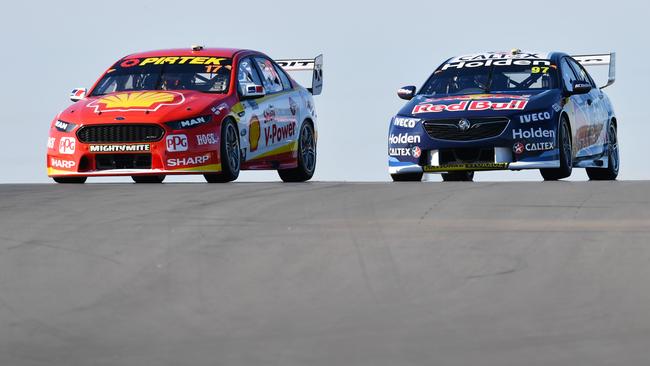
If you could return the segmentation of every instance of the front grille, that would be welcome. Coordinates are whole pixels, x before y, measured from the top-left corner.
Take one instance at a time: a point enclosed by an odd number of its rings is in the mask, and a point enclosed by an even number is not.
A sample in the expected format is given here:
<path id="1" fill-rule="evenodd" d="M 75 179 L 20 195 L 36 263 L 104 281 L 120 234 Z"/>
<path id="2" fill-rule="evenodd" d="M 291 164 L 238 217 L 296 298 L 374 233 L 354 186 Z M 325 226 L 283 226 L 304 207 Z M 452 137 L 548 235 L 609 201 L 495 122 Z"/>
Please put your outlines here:
<path id="1" fill-rule="evenodd" d="M 151 154 L 99 154 L 95 156 L 96 170 L 125 169 L 151 169 L 152 161 Z"/>
<path id="2" fill-rule="evenodd" d="M 439 165 L 466 163 L 494 163 L 495 159 L 495 148 L 456 148 L 454 149 L 443 149 L 439 150 Z"/>
<path id="3" fill-rule="evenodd" d="M 164 136 L 164 129 L 158 125 L 144 124 L 124 124 L 120 125 L 102 125 L 84 126 L 77 131 L 77 136 L 82 143 L 124 143 L 147 142 L 153 142 L 158 141 Z"/>
<path id="4" fill-rule="evenodd" d="M 458 141 L 471 141 L 499 136 L 507 127 L 509 119 L 502 117 L 494 118 L 473 118 L 467 119 L 470 123 L 470 128 L 464 131 L 460 129 L 459 124 L 460 119 L 447 119 L 427 120 L 423 122 L 425 130 L 429 136 L 435 139 Z"/>

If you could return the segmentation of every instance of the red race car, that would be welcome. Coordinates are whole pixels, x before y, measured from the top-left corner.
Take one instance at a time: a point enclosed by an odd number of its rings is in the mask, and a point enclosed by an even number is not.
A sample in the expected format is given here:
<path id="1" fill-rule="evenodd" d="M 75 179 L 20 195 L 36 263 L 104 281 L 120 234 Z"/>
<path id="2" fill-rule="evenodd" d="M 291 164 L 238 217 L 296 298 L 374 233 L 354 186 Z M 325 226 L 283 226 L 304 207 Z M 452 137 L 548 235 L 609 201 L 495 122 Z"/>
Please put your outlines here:
<path id="1" fill-rule="evenodd" d="M 309 180 L 313 175 L 316 163 L 317 118 L 312 95 L 319 95 L 322 89 L 322 55 L 314 59 L 274 60 L 260 52 L 234 49 L 205 49 L 199 45 L 188 49 L 159 50 L 126 56 L 111 66 L 89 91 L 83 88 L 72 90 L 71 99 L 75 103 L 62 112 L 52 121 L 48 142 L 47 163 L 48 175 L 59 183 L 84 183 L 89 176 L 131 176 L 137 183 L 160 183 L 169 174 L 203 174 L 207 182 L 228 182 L 236 179 L 241 169 L 277 170 L 283 181 L 296 182 Z M 312 70 L 312 88 L 305 89 L 290 77 L 286 71 Z"/>

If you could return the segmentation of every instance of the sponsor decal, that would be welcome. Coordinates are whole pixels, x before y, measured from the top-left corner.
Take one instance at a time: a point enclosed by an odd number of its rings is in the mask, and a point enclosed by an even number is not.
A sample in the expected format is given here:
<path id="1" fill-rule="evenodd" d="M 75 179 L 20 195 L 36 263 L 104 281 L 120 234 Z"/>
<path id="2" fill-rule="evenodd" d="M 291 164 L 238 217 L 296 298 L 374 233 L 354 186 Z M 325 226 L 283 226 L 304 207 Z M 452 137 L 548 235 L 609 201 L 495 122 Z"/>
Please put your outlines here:
<path id="1" fill-rule="evenodd" d="M 495 60 L 491 59 L 487 60 L 467 61 L 450 62 L 442 66 L 441 70 L 446 70 L 452 68 L 460 69 L 465 68 L 485 67 L 492 66 L 509 66 L 513 65 L 518 66 L 546 66 L 550 67 L 552 63 L 548 60 L 530 60 L 518 58 L 519 59 L 503 59 Z"/>
<path id="2" fill-rule="evenodd" d="M 73 130 L 76 125 L 71 123 L 58 120 L 54 123 L 54 127 L 57 128 L 55 129 L 61 132 L 69 132 Z"/>
<path id="3" fill-rule="evenodd" d="M 200 134 L 196 136 L 197 140 L 197 144 L 200 146 L 207 145 L 213 145 L 218 144 L 218 138 L 216 137 L 214 133 L 210 133 L 206 134 Z"/>
<path id="4" fill-rule="evenodd" d="M 166 138 L 166 150 L 169 152 L 180 152 L 188 150 L 188 140 L 186 134 L 176 134 L 174 135 L 168 135 Z"/>
<path id="5" fill-rule="evenodd" d="M 167 158 L 167 167 L 177 167 L 190 166 L 199 165 L 207 163 L 210 159 L 211 155 L 207 154 L 205 155 L 195 156 L 191 157 L 173 158 Z"/>
<path id="6" fill-rule="evenodd" d="M 430 98 L 423 101 L 426 102 L 447 101 L 466 100 L 470 100 L 493 99 L 508 99 L 515 100 L 519 99 L 524 100 L 528 100 L 531 95 L 525 95 L 503 94 L 472 94 L 470 95 L 465 95 L 453 96 L 438 98 Z"/>
<path id="7" fill-rule="evenodd" d="M 219 105 L 211 108 L 211 110 L 215 115 L 219 115 L 223 112 L 227 110 L 229 107 L 227 103 L 222 103 Z"/>
<path id="8" fill-rule="evenodd" d="M 185 64 L 192 65 L 221 65 L 228 64 L 230 60 L 226 58 L 193 56 L 174 56 L 168 57 L 162 56 L 164 57 L 152 57 L 140 59 L 141 58 L 133 58 L 121 61 L 119 67 L 126 68 L 137 66 L 156 65 L 181 65 Z"/>
<path id="9" fill-rule="evenodd" d="M 555 138 L 555 130 L 545 130 L 541 128 L 531 128 L 529 129 L 513 129 L 513 139 L 520 139 L 541 138 Z"/>
<path id="10" fill-rule="evenodd" d="M 272 122 L 276 117 L 276 113 L 273 106 L 271 105 L 263 112 L 264 122 L 267 123 Z"/>
<path id="11" fill-rule="evenodd" d="M 504 102 L 480 101 L 462 101 L 457 103 L 447 104 L 436 104 L 428 103 L 416 105 L 412 112 L 413 114 L 426 113 L 437 113 L 446 111 L 450 112 L 471 111 L 498 110 L 524 110 L 528 102 L 527 100 L 511 100 Z"/>
<path id="12" fill-rule="evenodd" d="M 468 55 L 462 56 L 454 58 L 451 62 L 458 61 L 465 61 L 488 60 L 492 60 L 515 59 L 539 59 L 542 57 L 537 53 L 532 53 L 518 52 L 513 54 L 512 52 L 491 52 L 487 53 Z"/>
<path id="13" fill-rule="evenodd" d="M 297 113 L 298 108 L 298 104 L 290 97 L 289 98 L 289 102 L 290 110 L 291 114 L 295 116 Z"/>
<path id="14" fill-rule="evenodd" d="M 55 147 L 56 138 L 54 137 L 48 137 L 48 140 L 47 145 L 48 149 L 53 150 Z"/>
<path id="15" fill-rule="evenodd" d="M 184 96 L 180 93 L 163 91 L 146 91 L 144 92 L 128 92 L 109 95 L 100 98 L 89 103 L 86 107 L 95 108 L 95 113 L 106 112 L 124 112 L 135 111 L 154 112 L 163 106 L 181 105 L 185 100 Z"/>
<path id="16" fill-rule="evenodd" d="M 71 160 L 68 160 L 60 159 L 52 157 L 50 160 L 50 164 L 52 167 L 59 168 L 70 169 L 75 167 L 76 166 L 76 162 Z"/>
<path id="17" fill-rule="evenodd" d="M 389 148 L 389 155 L 392 156 L 402 156 L 418 158 L 421 156 L 421 149 L 416 146 L 412 148 Z"/>
<path id="18" fill-rule="evenodd" d="M 525 143 L 517 142 L 513 147 L 513 151 L 518 155 L 527 152 L 546 151 L 554 149 L 554 142 L 541 142 L 529 143 L 523 144 Z"/>
<path id="19" fill-rule="evenodd" d="M 395 117 L 393 121 L 393 125 L 396 127 L 410 128 L 414 128 L 416 125 L 420 120 L 421 119 L 409 118 L 399 117 Z"/>
<path id="20" fill-rule="evenodd" d="M 265 144 L 267 146 L 284 141 L 294 136 L 296 128 L 296 122 L 291 122 L 287 124 L 282 126 L 275 124 L 264 127 Z"/>
<path id="21" fill-rule="evenodd" d="M 75 88 L 77 89 L 73 89 L 70 95 L 72 97 L 78 98 L 82 98 L 85 96 L 86 90 L 85 88 Z"/>
<path id="22" fill-rule="evenodd" d="M 59 153 L 62 154 L 66 154 L 71 155 L 75 153 L 76 141 L 76 139 L 72 137 L 63 137 L 60 139 L 59 146 Z"/>
<path id="23" fill-rule="evenodd" d="M 416 143 L 420 143 L 421 139 L 419 135 L 416 135 L 402 134 L 401 133 L 397 135 L 391 134 L 389 138 L 389 142 L 392 144 L 403 144 Z"/>
<path id="24" fill-rule="evenodd" d="M 249 129 L 250 131 L 248 135 L 249 137 L 249 144 L 251 153 L 257 150 L 259 144 L 259 140 L 261 135 L 260 124 L 259 118 L 255 115 L 253 115 L 250 122 Z"/>
<path id="25" fill-rule="evenodd" d="M 143 152 L 150 151 L 150 145 L 148 144 L 104 144 L 100 145 L 89 145 L 89 151 L 93 153 L 98 153 L 129 152 Z"/>
<path id="26" fill-rule="evenodd" d="M 549 120 L 551 119 L 551 113 L 549 112 L 539 112 L 541 113 L 536 113 L 524 115 L 519 116 L 520 122 L 521 123 L 526 123 L 542 121 Z"/>
<path id="27" fill-rule="evenodd" d="M 463 163 L 461 164 L 450 164 L 442 166 L 424 166 L 423 169 L 424 172 L 441 172 L 463 170 L 500 170 L 508 168 L 509 163 Z"/>
<path id="28" fill-rule="evenodd" d="M 553 110 L 556 112 L 560 112 L 562 109 L 562 105 L 559 103 L 554 103 L 552 106 Z"/>
<path id="29" fill-rule="evenodd" d="M 210 116 L 202 116 L 189 119 L 171 122 L 166 123 L 169 127 L 176 130 L 183 129 L 193 128 L 210 122 Z"/>

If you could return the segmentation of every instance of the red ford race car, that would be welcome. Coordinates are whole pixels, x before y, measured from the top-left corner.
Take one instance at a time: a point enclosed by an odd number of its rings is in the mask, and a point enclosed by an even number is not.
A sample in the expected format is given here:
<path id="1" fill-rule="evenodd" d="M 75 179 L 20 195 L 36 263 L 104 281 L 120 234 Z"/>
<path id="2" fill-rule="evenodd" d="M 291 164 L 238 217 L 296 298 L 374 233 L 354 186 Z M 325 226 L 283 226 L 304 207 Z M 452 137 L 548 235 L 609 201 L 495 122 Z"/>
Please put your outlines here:
<path id="1" fill-rule="evenodd" d="M 322 89 L 322 55 L 314 59 L 274 60 L 257 51 L 230 49 L 205 49 L 199 45 L 188 49 L 177 49 L 154 51 L 129 55 L 112 65 L 88 92 L 84 88 L 72 90 L 71 98 L 75 103 L 59 114 L 52 122 L 48 142 L 47 163 L 48 175 L 59 183 L 84 183 L 89 176 L 131 176 L 136 183 L 160 183 L 169 174 L 203 174 L 207 182 L 228 182 L 236 179 L 241 169 L 276 169 L 284 182 L 308 181 L 313 175 L 316 163 L 317 118 L 312 95 L 319 95 Z M 286 71 L 312 70 L 312 87 L 306 90 L 290 77 Z"/>

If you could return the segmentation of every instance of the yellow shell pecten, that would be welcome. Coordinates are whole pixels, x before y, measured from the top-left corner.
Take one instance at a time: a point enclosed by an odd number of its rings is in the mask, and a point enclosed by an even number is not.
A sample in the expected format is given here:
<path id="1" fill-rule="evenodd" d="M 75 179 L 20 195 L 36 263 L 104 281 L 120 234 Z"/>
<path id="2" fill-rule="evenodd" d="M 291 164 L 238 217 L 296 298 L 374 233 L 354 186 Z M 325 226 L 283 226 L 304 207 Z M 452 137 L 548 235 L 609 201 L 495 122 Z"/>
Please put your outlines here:
<path id="1" fill-rule="evenodd" d="M 102 98 L 97 102 L 104 104 L 106 108 L 112 109 L 121 108 L 149 108 L 155 104 L 164 103 L 171 103 L 174 99 L 174 94 L 163 92 L 133 92 L 129 93 L 124 93 L 111 95 Z"/>

